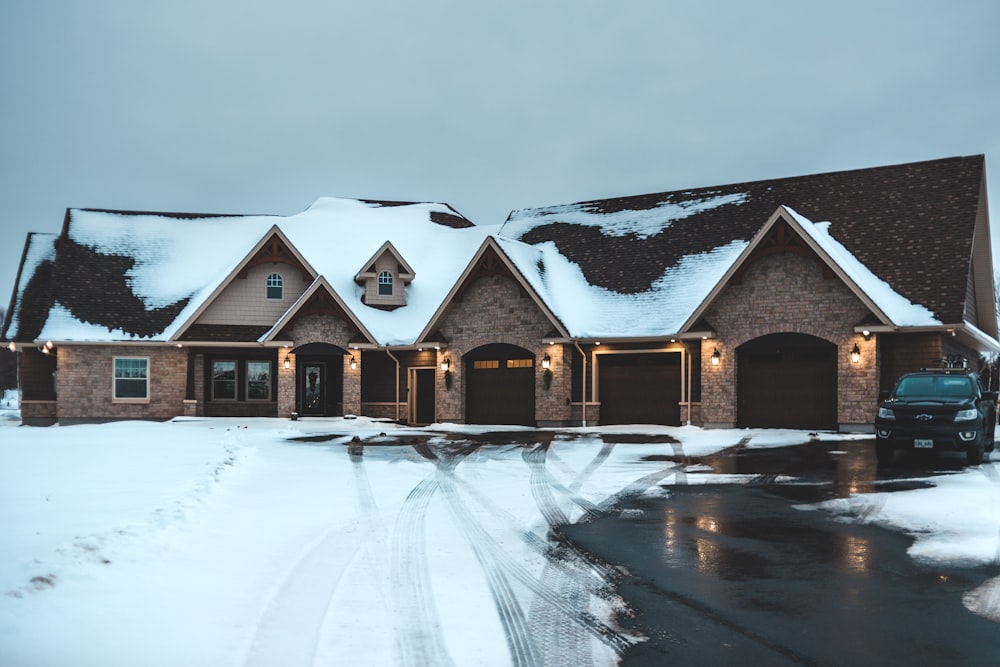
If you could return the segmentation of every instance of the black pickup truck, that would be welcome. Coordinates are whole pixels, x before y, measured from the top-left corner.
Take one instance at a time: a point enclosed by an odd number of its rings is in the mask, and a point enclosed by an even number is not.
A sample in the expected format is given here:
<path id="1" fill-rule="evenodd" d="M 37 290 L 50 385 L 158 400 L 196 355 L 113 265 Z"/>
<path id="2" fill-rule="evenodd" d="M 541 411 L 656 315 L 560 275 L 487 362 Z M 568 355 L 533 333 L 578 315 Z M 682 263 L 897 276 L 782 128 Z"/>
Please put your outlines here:
<path id="1" fill-rule="evenodd" d="M 997 419 L 997 392 L 985 390 L 979 377 L 965 369 L 929 369 L 902 375 L 892 392 L 884 391 L 879 395 L 880 404 L 875 421 L 876 453 L 879 466 L 889 466 L 896 449 L 925 449 L 965 451 L 969 465 L 980 465 L 986 453 L 994 450 L 994 435 Z"/>

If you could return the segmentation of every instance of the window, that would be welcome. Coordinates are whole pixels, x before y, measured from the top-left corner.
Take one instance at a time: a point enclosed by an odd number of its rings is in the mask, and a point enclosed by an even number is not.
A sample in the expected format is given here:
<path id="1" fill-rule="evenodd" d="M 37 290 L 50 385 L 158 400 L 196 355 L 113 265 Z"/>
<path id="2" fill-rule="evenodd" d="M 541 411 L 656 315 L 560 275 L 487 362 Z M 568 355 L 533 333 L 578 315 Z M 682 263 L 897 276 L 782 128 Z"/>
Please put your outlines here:
<path id="1" fill-rule="evenodd" d="M 147 401 L 149 397 L 149 359 L 144 357 L 115 357 L 114 362 L 114 380 L 113 399 L 127 401 Z"/>
<path id="2" fill-rule="evenodd" d="M 237 398 L 236 393 L 236 361 L 212 361 L 212 396 L 213 400 L 234 400 Z"/>
<path id="3" fill-rule="evenodd" d="M 378 276 L 378 294 L 381 296 L 391 296 L 393 292 L 393 275 L 388 271 L 381 271 Z"/>
<path id="4" fill-rule="evenodd" d="M 281 300 L 283 297 L 283 279 L 281 275 L 277 273 L 272 273 L 268 275 L 266 283 L 266 298 L 269 299 Z"/>
<path id="5" fill-rule="evenodd" d="M 495 369 L 499 368 L 499 360 L 476 360 L 473 364 L 473 369 Z"/>
<path id="6" fill-rule="evenodd" d="M 247 400 L 271 400 L 271 363 L 268 361 L 248 361 L 246 366 L 247 368 L 247 390 L 246 394 Z"/>
<path id="7" fill-rule="evenodd" d="M 508 359 L 506 362 L 506 367 L 510 369 L 511 368 L 529 368 L 533 367 L 533 359 Z"/>

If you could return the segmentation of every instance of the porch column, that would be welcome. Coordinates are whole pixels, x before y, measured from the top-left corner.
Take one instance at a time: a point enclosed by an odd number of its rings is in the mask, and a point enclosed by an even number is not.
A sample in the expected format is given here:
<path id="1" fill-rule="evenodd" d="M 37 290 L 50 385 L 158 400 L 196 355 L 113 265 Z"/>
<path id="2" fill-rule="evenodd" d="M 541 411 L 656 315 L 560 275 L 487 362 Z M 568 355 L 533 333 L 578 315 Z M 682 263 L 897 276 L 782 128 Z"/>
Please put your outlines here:
<path id="1" fill-rule="evenodd" d="M 361 388 L 362 356 L 359 350 L 354 350 L 344 357 L 343 374 L 343 415 L 361 416 Z M 352 363 L 357 367 L 352 369 Z"/>
<path id="2" fill-rule="evenodd" d="M 297 410 L 295 401 L 296 397 L 296 356 L 287 348 L 281 348 L 278 352 L 278 369 L 277 408 L 279 417 L 288 418 L 292 412 Z M 284 367 L 287 359 L 289 367 Z"/>

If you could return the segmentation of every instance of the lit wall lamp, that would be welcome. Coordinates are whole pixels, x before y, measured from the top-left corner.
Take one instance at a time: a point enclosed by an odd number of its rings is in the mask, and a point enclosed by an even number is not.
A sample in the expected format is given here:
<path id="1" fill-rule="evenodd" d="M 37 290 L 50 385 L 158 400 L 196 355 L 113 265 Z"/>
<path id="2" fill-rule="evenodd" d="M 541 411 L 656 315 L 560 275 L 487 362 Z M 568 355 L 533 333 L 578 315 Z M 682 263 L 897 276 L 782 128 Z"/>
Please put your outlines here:
<path id="1" fill-rule="evenodd" d="M 546 353 L 542 359 L 542 368 L 546 370 L 550 368 L 551 363 L 551 359 L 549 355 L 547 354 Z"/>
<path id="2" fill-rule="evenodd" d="M 871 339 L 871 331 L 866 329 L 862 331 L 862 335 L 865 340 L 868 341 Z"/>
<path id="3" fill-rule="evenodd" d="M 855 343 L 852 349 L 850 354 L 852 363 L 858 364 L 860 360 L 860 350 L 857 344 Z"/>
<path id="4" fill-rule="evenodd" d="M 15 341 L 11 341 L 7 346 L 10 352 L 16 352 L 17 348 Z"/>
<path id="5" fill-rule="evenodd" d="M 290 368 L 291 364 L 290 363 L 290 359 L 287 355 L 284 360 L 283 365 L 286 370 Z"/>
<path id="6" fill-rule="evenodd" d="M 711 356 L 711 364 L 714 366 L 718 366 L 721 360 L 721 356 L 718 348 L 715 348 Z"/>
<path id="7" fill-rule="evenodd" d="M 357 362 L 356 358 L 352 355 L 351 354 L 349 365 L 351 370 L 357 370 Z"/>
<path id="8" fill-rule="evenodd" d="M 446 389 L 450 390 L 452 383 L 452 374 L 450 370 L 450 362 L 449 358 L 445 357 L 441 363 L 441 368 L 444 373 L 444 381 Z"/>

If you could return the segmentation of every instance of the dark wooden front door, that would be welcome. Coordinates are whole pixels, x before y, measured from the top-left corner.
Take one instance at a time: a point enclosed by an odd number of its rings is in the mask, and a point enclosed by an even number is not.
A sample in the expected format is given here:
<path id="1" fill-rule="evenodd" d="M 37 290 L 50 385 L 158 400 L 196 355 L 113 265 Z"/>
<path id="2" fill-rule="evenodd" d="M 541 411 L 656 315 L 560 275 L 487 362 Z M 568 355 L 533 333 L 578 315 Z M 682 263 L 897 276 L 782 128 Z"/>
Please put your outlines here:
<path id="1" fill-rule="evenodd" d="M 598 354 L 600 424 L 651 424 L 680 425 L 681 373 L 681 355 L 677 353 L 653 353 L 649 354 Z"/>
<path id="2" fill-rule="evenodd" d="M 832 430 L 837 428 L 837 347 L 833 344 L 816 337 L 800 334 L 772 334 L 751 341 L 738 348 L 737 423 L 741 427 Z"/>
<path id="3" fill-rule="evenodd" d="M 415 415 L 416 423 L 423 424 L 429 424 L 435 422 L 435 369 L 415 369 L 416 380 Z"/>

